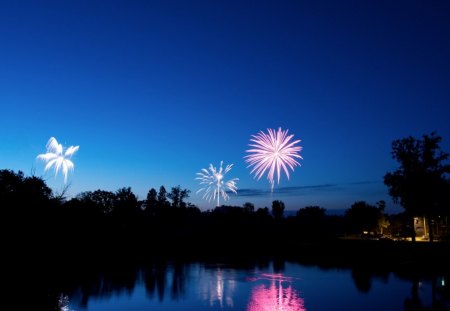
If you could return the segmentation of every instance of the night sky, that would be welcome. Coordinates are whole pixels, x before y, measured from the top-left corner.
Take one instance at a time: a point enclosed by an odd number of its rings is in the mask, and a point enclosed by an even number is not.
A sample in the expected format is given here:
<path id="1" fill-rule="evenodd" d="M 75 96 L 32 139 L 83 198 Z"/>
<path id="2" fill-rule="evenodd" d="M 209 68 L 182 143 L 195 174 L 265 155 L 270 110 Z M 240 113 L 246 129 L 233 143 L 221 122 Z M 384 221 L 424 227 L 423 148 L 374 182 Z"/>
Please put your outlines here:
<path id="1" fill-rule="evenodd" d="M 389 211 L 401 211 L 388 195 L 382 176 L 399 166 L 391 157 L 391 141 L 409 136 L 420 137 L 433 131 L 443 138 L 442 149 L 450 152 L 450 1 L 185 1 L 78 1 L 7 1 L 0 1 L 0 167 L 43 177 L 54 191 L 60 191 L 64 185 L 63 176 L 44 171 L 44 164 L 36 160 L 37 154 L 44 153 L 47 140 L 53 136 L 66 147 L 77 145 L 81 147 L 72 159 L 76 168 L 69 176 L 69 198 L 83 191 L 100 189 L 112 191 L 128 186 L 143 200 L 150 188 L 181 186 L 192 191 L 189 200 L 203 210 L 215 207 L 195 192 L 200 188 L 195 174 L 211 164 L 235 164 L 226 177 L 239 178 L 237 195 L 231 194 L 227 204 L 236 205 L 251 201 L 257 207 L 270 206 L 275 198 L 285 202 L 287 210 L 295 210 L 310 205 L 318 205 L 327 209 L 347 209 L 355 202 L 363 200 L 371 204 L 385 199 Z M 279 126 L 289 131 L 303 148 L 301 167 L 296 167 L 289 181 L 284 175 L 272 194 L 267 179 L 255 180 L 244 160 L 251 135 Z"/>

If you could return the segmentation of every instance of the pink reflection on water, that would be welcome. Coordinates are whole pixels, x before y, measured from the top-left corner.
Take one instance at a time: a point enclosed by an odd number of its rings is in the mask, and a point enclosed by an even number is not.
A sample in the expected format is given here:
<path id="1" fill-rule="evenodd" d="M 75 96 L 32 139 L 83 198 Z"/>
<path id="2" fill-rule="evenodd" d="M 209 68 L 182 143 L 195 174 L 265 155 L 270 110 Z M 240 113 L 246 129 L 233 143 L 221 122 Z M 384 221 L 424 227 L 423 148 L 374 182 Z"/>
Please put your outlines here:
<path id="1" fill-rule="evenodd" d="M 296 290 L 291 286 L 292 279 L 281 274 L 262 274 L 257 280 L 269 280 L 270 284 L 260 284 L 253 288 L 250 300 L 247 307 L 247 311 L 306 311 L 303 298 L 301 298 Z M 255 281 L 253 277 L 250 281 Z"/>

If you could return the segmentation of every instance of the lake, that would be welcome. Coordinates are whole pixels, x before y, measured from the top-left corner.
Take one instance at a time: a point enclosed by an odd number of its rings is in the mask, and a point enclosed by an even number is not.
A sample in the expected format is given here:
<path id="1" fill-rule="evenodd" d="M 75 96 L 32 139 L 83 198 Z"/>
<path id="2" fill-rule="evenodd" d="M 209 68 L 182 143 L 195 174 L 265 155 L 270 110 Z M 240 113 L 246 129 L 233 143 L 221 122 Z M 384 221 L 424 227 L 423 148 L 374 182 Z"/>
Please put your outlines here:
<path id="1" fill-rule="evenodd" d="M 434 275 L 430 277 L 422 277 L 412 274 L 407 276 L 385 271 L 373 271 L 369 269 L 320 267 L 313 265 L 306 265 L 291 261 L 275 260 L 265 260 L 258 262 L 188 262 L 160 261 L 150 262 L 136 266 L 111 266 L 101 271 L 79 272 L 73 281 L 61 276 L 60 288 L 54 292 L 60 310 L 86 310 L 90 311 L 109 310 L 126 311 L 141 310 L 238 310 L 255 311 L 272 310 L 294 311 L 315 310 L 377 311 L 400 310 L 450 310 L 450 295 L 448 275 Z"/>

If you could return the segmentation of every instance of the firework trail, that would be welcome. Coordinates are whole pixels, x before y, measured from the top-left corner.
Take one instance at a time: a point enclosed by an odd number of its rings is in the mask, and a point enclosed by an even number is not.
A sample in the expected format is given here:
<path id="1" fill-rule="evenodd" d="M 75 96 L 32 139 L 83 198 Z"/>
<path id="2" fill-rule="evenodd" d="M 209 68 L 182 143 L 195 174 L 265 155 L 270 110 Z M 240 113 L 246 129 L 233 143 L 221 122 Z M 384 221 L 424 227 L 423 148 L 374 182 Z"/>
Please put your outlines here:
<path id="1" fill-rule="evenodd" d="M 219 206 L 219 201 L 221 195 L 226 202 L 229 197 L 226 191 L 230 191 L 237 194 L 237 189 L 236 182 L 240 179 L 234 178 L 224 182 L 225 175 L 231 170 L 233 164 L 230 164 L 225 167 L 225 169 L 222 168 L 223 162 L 221 160 L 219 171 L 211 163 L 208 170 L 203 168 L 199 173 L 195 173 L 198 175 L 197 180 L 200 180 L 200 185 L 203 187 L 196 192 L 199 193 L 204 191 L 203 198 L 209 201 L 212 199 L 217 199 L 217 206 Z"/>
<path id="2" fill-rule="evenodd" d="M 249 154 L 244 157 L 246 162 L 250 164 L 246 167 L 253 167 L 250 174 L 254 174 L 258 181 L 267 171 L 267 178 L 271 184 L 272 192 L 274 185 L 274 175 L 277 174 L 277 181 L 279 185 L 282 170 L 286 175 L 289 180 L 289 168 L 293 171 L 295 166 L 300 166 L 300 163 L 295 159 L 304 159 L 298 154 L 303 148 L 295 145 L 302 140 L 291 141 L 294 135 L 288 135 L 288 130 L 283 131 L 280 126 L 277 132 L 275 129 L 268 129 L 267 133 L 261 131 L 250 139 L 251 143 L 249 145 L 251 149 L 246 150 Z"/>
<path id="3" fill-rule="evenodd" d="M 73 171 L 74 167 L 73 163 L 70 159 L 73 155 L 79 148 L 79 146 L 71 146 L 63 152 L 63 146 L 57 142 L 57 140 L 53 137 L 51 137 L 46 146 L 48 151 L 44 154 L 39 154 L 36 158 L 46 162 L 46 165 L 44 171 L 48 171 L 54 165 L 55 177 L 61 168 L 61 170 L 64 177 L 64 183 L 68 182 L 67 181 L 67 175 L 69 171 Z"/>

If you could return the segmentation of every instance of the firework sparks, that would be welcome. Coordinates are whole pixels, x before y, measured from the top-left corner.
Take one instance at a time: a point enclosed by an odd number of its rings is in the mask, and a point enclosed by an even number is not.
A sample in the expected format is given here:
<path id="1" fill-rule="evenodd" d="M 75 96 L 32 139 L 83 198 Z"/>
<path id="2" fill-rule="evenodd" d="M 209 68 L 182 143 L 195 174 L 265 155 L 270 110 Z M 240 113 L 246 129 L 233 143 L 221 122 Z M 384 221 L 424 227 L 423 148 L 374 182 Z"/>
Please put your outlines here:
<path id="1" fill-rule="evenodd" d="M 292 141 L 293 135 L 288 135 L 288 130 L 283 131 L 280 126 L 277 132 L 275 129 L 268 129 L 267 133 L 261 131 L 257 134 L 251 137 L 249 146 L 254 147 L 245 151 L 251 154 L 249 154 L 244 157 L 249 164 L 247 167 L 253 167 L 250 174 L 254 174 L 258 181 L 267 171 L 267 178 L 271 184 L 272 192 L 274 185 L 274 175 L 277 174 L 277 181 L 279 185 L 281 174 L 283 170 L 289 180 L 289 168 L 293 171 L 295 166 L 300 166 L 300 163 L 295 159 L 304 159 L 298 154 L 303 148 L 295 145 L 301 141 L 301 140 Z"/>
<path id="2" fill-rule="evenodd" d="M 195 179 L 200 180 L 200 183 L 203 187 L 196 192 L 199 193 L 204 191 L 203 198 L 209 201 L 217 199 L 217 206 L 219 206 L 219 200 L 221 195 L 225 201 L 229 198 L 227 191 L 230 191 L 237 194 L 237 189 L 236 182 L 240 179 L 234 178 L 224 182 L 225 175 L 231 170 L 233 164 L 230 164 L 225 167 L 225 169 L 222 168 L 223 162 L 221 160 L 219 171 L 211 163 L 208 170 L 203 168 L 200 172 L 196 174 L 199 176 Z"/>
<path id="3" fill-rule="evenodd" d="M 69 171 L 73 171 L 74 167 L 73 163 L 70 159 L 73 155 L 79 148 L 79 146 L 71 146 L 63 152 L 63 146 L 57 142 L 57 140 L 53 137 L 51 137 L 46 145 L 47 149 L 47 153 L 38 155 L 37 158 L 46 162 L 46 165 L 44 171 L 48 171 L 54 165 L 55 177 L 61 168 L 64 179 L 64 183 L 68 182 L 67 181 L 67 176 Z"/>

